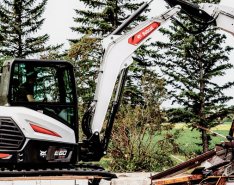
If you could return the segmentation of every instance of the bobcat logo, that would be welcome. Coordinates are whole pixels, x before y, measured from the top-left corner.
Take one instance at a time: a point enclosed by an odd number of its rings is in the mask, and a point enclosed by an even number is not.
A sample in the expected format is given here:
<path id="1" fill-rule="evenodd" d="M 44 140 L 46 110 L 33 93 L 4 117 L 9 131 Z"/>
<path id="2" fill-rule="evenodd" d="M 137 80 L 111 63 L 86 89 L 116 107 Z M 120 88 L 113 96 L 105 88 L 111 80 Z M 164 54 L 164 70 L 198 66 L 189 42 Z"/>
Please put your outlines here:
<path id="1" fill-rule="evenodd" d="M 47 151 L 41 151 L 40 149 L 40 157 L 45 158 L 47 155 Z"/>

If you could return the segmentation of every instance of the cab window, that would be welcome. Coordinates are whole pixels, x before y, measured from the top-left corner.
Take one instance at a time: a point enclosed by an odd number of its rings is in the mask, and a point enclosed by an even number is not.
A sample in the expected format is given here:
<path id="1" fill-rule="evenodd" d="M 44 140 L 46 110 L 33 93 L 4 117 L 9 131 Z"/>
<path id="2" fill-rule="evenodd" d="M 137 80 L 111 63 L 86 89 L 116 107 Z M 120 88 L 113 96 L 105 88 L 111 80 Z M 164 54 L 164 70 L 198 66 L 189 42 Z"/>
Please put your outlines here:
<path id="1" fill-rule="evenodd" d="M 73 73 L 72 68 L 64 63 L 40 62 L 21 62 L 15 62 L 12 66 L 12 70 L 10 87 L 9 96 L 10 104 L 18 106 L 23 106 L 34 109 L 38 111 L 41 111 L 49 116 L 54 118 L 67 124 L 71 124 L 74 122 L 76 113 L 75 114 L 76 106 L 76 95 L 75 90 Z"/>
<path id="2" fill-rule="evenodd" d="M 27 95 L 30 94 L 33 96 L 35 102 L 40 102 L 69 103 L 73 102 L 73 89 L 71 81 L 70 76 L 69 70 L 65 69 L 60 66 L 39 66 L 29 67 L 24 63 L 17 63 L 14 67 L 13 74 L 11 90 L 12 91 L 11 95 L 11 100 L 17 102 L 27 101 Z"/>

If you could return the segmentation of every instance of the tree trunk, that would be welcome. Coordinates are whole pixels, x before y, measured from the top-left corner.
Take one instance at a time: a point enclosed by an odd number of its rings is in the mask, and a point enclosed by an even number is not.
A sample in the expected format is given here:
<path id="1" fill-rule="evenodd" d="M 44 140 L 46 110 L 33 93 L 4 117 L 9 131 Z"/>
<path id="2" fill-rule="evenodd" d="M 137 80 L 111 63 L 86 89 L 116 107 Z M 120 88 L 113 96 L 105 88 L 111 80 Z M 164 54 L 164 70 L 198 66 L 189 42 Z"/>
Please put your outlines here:
<path id="1" fill-rule="evenodd" d="M 209 144 L 207 132 L 204 130 L 202 130 L 202 141 L 203 151 L 204 153 L 208 151 L 209 149 Z"/>
<path id="2" fill-rule="evenodd" d="M 22 54 L 23 50 L 22 45 L 22 1 L 16 1 L 15 4 L 15 9 L 16 23 L 17 27 L 16 28 L 16 33 L 18 37 L 17 40 L 17 52 L 16 56 L 17 58 L 21 58 L 23 57 Z"/>
<path id="3" fill-rule="evenodd" d="M 200 104 L 199 113 L 200 121 L 199 125 L 204 126 L 202 127 L 206 126 L 205 127 L 207 126 L 203 125 L 204 124 L 205 116 L 204 112 L 205 106 L 205 88 L 204 75 L 204 71 L 203 64 L 201 60 L 201 56 L 199 52 L 199 58 L 200 74 L 200 81 L 199 79 L 200 87 Z M 202 137 L 201 135 L 202 140 L 203 152 L 207 152 L 208 150 L 209 145 L 208 136 L 206 130 L 202 130 Z"/>

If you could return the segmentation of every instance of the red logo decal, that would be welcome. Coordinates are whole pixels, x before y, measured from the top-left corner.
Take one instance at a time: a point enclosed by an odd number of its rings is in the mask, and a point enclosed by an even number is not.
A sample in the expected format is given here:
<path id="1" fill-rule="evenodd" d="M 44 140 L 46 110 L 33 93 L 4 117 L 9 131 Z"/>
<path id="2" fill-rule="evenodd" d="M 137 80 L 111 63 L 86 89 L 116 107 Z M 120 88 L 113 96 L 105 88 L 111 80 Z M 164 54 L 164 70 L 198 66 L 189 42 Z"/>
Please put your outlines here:
<path id="1" fill-rule="evenodd" d="M 160 23 L 158 22 L 154 22 L 152 23 L 148 26 L 143 29 L 133 36 L 128 39 L 128 43 L 133 45 L 137 45 L 138 44 L 142 41 L 147 37 L 160 26 Z"/>

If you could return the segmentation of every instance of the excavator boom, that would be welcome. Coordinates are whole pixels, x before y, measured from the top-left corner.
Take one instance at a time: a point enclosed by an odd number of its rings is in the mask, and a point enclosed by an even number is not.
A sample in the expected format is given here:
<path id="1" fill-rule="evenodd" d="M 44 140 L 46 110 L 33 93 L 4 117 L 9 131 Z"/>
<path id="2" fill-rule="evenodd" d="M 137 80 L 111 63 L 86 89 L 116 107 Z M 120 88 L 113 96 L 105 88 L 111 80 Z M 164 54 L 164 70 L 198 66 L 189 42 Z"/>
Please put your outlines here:
<path id="1" fill-rule="evenodd" d="M 110 100 L 113 92 L 114 86 L 117 80 L 117 78 L 121 70 L 128 67 L 132 62 L 132 54 L 148 39 L 153 37 L 157 38 L 156 31 L 167 21 L 174 15 L 180 11 L 179 6 L 176 6 L 166 12 L 160 16 L 151 19 L 146 21 L 122 36 L 115 35 L 111 35 L 105 39 L 104 38 L 104 43 L 109 43 L 105 51 L 105 55 L 104 55 L 99 72 L 98 81 L 94 99 L 95 104 L 94 113 L 91 125 L 92 125 L 92 131 L 93 133 L 101 131 Z"/>

